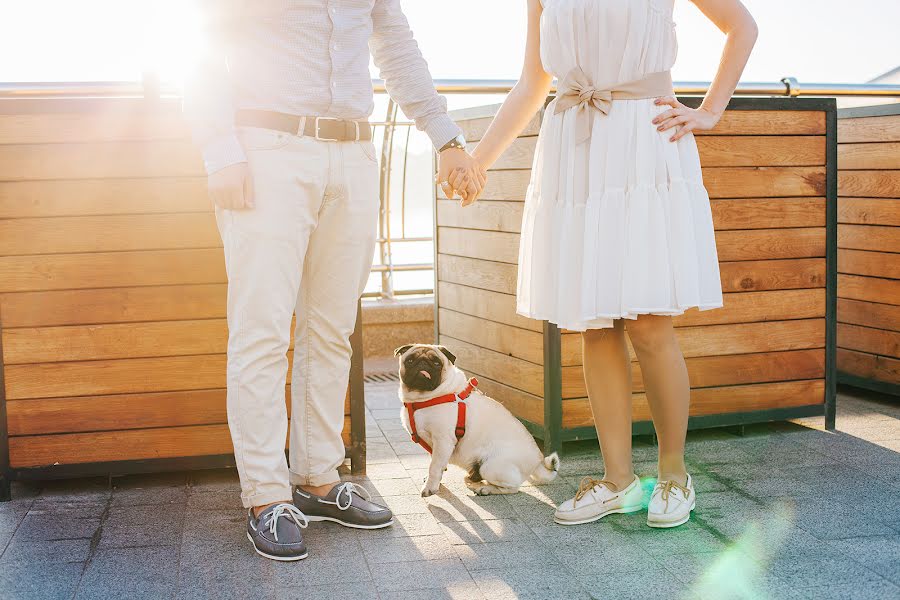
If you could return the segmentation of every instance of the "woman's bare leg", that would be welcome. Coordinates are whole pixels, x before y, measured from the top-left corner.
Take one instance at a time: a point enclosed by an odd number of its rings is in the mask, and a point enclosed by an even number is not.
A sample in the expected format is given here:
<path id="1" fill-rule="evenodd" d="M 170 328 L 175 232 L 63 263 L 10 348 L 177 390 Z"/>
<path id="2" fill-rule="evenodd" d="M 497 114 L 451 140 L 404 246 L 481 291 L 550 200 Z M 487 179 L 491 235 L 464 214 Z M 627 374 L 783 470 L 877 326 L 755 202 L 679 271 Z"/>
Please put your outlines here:
<path id="1" fill-rule="evenodd" d="M 690 399 L 690 386 L 685 361 L 673 329 L 671 316 L 641 315 L 635 320 L 630 320 L 627 325 L 628 333 L 641 367 L 642 377 L 659 443 L 659 480 L 673 480 L 682 485 L 686 483 L 686 470 L 684 458 Z"/>
<path id="2" fill-rule="evenodd" d="M 616 320 L 613 328 L 585 331 L 583 335 L 584 375 L 594 421 L 600 443 L 605 469 L 604 479 L 623 490 L 634 480 L 632 457 L 632 402 L 631 398 L 632 388 L 630 359 L 625 340 L 625 329 L 621 320 Z"/>

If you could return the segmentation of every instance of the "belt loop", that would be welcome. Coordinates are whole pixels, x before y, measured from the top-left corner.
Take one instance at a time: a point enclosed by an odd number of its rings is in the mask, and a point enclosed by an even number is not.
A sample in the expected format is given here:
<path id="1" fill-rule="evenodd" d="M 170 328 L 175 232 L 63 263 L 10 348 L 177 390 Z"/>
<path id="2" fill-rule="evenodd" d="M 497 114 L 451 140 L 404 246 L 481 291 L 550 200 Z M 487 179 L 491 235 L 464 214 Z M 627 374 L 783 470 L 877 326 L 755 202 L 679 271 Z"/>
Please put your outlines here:
<path id="1" fill-rule="evenodd" d="M 299 120 L 299 125 L 298 130 L 295 135 L 302 137 L 305 135 L 305 132 L 307 120 L 307 116 L 301 116 Z"/>

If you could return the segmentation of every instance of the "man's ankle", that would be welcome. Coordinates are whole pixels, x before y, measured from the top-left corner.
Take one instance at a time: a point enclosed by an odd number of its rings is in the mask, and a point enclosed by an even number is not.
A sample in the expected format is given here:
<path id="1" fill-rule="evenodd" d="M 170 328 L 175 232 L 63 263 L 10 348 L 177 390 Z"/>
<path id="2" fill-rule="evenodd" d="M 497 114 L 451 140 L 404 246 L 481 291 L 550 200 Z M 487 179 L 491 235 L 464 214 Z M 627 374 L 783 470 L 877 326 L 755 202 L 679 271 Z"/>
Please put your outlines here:
<path id="1" fill-rule="evenodd" d="M 304 492 L 318 496 L 326 496 L 331 490 L 334 486 L 340 483 L 339 480 L 327 484 L 318 486 L 304 485 L 298 485 L 297 487 L 304 491 Z"/>
<path id="2" fill-rule="evenodd" d="M 277 504 L 290 504 L 293 502 L 290 500 L 282 500 L 284 501 L 279 501 L 260 506 L 256 506 L 252 508 L 253 513 L 255 518 L 258 518 L 261 513 L 268 508 Z"/>

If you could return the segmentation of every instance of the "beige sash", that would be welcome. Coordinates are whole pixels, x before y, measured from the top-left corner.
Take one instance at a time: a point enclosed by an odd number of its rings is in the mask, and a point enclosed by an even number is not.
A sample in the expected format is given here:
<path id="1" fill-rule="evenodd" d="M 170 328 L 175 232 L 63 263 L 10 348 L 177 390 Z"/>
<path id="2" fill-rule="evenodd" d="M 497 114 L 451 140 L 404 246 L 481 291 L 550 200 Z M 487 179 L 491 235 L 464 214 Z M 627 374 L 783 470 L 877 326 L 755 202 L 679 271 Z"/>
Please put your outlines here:
<path id="1" fill-rule="evenodd" d="M 673 95 L 673 85 L 670 72 L 666 71 L 653 73 L 642 79 L 615 85 L 612 89 L 597 90 L 581 69 L 576 67 L 570 71 L 558 86 L 557 97 L 554 101 L 554 113 L 559 114 L 571 108 L 577 108 L 576 135 L 577 143 L 581 143 L 590 138 L 593 120 L 588 108 L 594 108 L 606 116 L 609 112 L 612 100 L 625 99 L 642 99 Z"/>

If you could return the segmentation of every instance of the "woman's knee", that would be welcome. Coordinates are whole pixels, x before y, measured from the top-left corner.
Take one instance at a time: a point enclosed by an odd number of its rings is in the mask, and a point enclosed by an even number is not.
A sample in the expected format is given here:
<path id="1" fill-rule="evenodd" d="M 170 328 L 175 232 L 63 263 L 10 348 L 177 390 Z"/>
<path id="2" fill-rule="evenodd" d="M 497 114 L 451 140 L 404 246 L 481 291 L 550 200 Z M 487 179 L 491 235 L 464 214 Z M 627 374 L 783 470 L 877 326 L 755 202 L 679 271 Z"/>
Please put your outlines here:
<path id="1" fill-rule="evenodd" d="M 644 353 L 665 351 L 677 344 L 675 336 L 671 317 L 652 315 L 641 315 L 637 319 L 628 322 L 627 328 L 629 337 L 637 353 Z"/>

